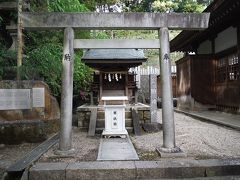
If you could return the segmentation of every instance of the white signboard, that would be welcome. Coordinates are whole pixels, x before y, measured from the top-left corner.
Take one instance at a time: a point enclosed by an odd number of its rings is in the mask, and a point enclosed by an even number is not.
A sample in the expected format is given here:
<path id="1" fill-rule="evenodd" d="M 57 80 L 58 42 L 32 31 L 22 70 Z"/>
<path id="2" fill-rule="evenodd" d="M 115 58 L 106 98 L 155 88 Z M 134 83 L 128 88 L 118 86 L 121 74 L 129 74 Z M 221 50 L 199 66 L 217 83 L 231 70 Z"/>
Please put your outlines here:
<path id="1" fill-rule="evenodd" d="M 31 107 L 31 102 L 30 89 L 0 89 L 0 110 L 5 110 L 22 109 L 30 109 Z"/>
<path id="2" fill-rule="evenodd" d="M 44 88 L 33 88 L 32 91 L 32 95 L 33 101 L 32 99 L 33 103 L 33 107 L 45 107 L 45 95 Z"/>

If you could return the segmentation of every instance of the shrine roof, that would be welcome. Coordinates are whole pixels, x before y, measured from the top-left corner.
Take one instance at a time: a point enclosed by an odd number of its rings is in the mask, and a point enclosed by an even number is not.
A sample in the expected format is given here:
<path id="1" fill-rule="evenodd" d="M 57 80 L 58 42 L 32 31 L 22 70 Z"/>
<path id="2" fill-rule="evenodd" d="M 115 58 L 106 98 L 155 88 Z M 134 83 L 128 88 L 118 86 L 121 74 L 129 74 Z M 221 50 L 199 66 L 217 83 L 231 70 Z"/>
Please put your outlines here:
<path id="1" fill-rule="evenodd" d="M 144 55 L 144 53 L 142 49 L 89 49 L 85 51 L 83 56 L 82 58 L 83 62 L 85 60 L 112 60 L 116 59 L 121 60 L 141 60 L 145 61 L 147 59 Z"/>
<path id="2" fill-rule="evenodd" d="M 200 44 L 206 40 L 210 40 L 214 38 L 218 33 L 231 26 L 235 26 L 237 25 L 239 21 L 240 11 L 240 4 L 239 0 L 215 0 L 202 12 L 209 12 L 211 13 L 209 23 L 209 27 L 206 29 L 202 31 L 188 31 L 184 30 L 179 34 L 170 42 L 170 46 L 171 52 L 177 51 L 190 52 L 194 52 L 196 48 Z"/>

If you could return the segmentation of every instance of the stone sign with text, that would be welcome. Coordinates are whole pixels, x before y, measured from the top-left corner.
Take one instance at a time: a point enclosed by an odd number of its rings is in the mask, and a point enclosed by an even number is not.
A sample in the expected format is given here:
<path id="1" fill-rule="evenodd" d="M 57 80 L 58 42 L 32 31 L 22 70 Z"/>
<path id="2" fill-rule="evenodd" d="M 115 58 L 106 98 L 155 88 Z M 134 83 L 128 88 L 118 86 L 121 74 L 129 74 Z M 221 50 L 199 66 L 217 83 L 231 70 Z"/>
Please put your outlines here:
<path id="1" fill-rule="evenodd" d="M 44 96 L 45 96 L 44 88 L 32 88 L 32 102 L 33 102 L 32 106 L 35 107 L 45 107 L 45 100 Z"/>
<path id="2" fill-rule="evenodd" d="M 157 75 L 153 74 L 151 74 L 149 75 L 149 79 L 150 95 L 150 106 L 151 118 L 151 122 L 153 123 L 157 122 Z"/>
<path id="3" fill-rule="evenodd" d="M 23 109 L 30 109 L 31 107 L 31 90 L 29 89 L 0 89 L 0 110 L 6 110 Z"/>
<path id="4" fill-rule="evenodd" d="M 15 110 L 28 109 L 41 107 L 45 107 L 45 93 L 44 88 L 33 88 L 31 89 L 0 89 L 0 110 Z"/>

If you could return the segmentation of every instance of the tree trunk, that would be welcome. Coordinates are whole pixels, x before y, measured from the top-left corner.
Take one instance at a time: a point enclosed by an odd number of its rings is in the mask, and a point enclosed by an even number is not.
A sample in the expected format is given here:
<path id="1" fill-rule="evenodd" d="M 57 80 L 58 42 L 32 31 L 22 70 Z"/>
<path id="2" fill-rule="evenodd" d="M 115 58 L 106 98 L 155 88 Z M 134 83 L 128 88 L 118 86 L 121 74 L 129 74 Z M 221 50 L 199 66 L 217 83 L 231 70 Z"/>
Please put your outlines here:
<path id="1" fill-rule="evenodd" d="M 22 65 L 22 59 L 23 55 L 22 57 L 23 51 L 23 42 L 22 25 L 22 20 L 21 16 L 23 4 L 23 0 L 18 0 L 18 23 L 17 30 L 18 40 L 17 57 L 17 80 L 20 80 L 21 76 L 20 78 L 20 68 Z"/>

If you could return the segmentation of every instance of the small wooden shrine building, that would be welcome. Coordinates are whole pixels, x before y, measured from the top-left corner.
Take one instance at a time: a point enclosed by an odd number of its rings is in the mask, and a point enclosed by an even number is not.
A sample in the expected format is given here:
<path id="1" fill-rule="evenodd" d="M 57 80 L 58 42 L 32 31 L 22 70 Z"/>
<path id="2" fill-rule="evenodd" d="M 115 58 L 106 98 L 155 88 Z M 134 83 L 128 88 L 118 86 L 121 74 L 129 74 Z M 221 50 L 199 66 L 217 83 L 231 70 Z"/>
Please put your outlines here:
<path id="1" fill-rule="evenodd" d="M 203 31 L 182 31 L 176 38 L 171 41 L 171 51 L 180 51 L 185 52 L 185 57 L 184 57 L 176 62 L 177 68 L 177 92 L 179 108 L 190 109 L 194 110 L 214 108 L 218 110 L 239 113 L 240 111 L 240 60 L 239 62 L 240 54 L 240 23 L 239 19 L 240 15 L 240 1 L 232 0 L 214 0 L 206 9 L 204 12 L 211 12 L 209 27 Z"/>
<path id="2" fill-rule="evenodd" d="M 97 104 L 103 104 L 101 98 L 104 96 L 128 96 L 128 103 L 133 103 L 135 98 L 137 89 L 136 83 L 136 78 L 135 74 L 129 72 L 129 68 L 139 66 L 148 59 L 144 55 L 143 50 L 139 49 L 89 49 L 83 54 L 82 60 L 85 64 L 91 67 L 95 70 L 94 73 L 93 82 L 91 88 L 93 98 L 92 103 Z"/>
<path id="3" fill-rule="evenodd" d="M 150 110 L 149 106 L 141 103 L 137 102 L 138 95 L 137 91 L 138 91 L 136 76 L 134 73 L 129 71 L 130 68 L 139 66 L 140 65 L 147 60 L 142 49 L 87 49 L 83 55 L 82 60 L 85 64 L 94 69 L 93 77 L 93 81 L 91 85 L 91 104 L 85 104 L 77 108 L 78 127 L 83 129 L 87 128 L 90 133 L 92 126 L 91 128 L 91 124 L 94 120 L 96 121 L 94 129 L 99 130 L 103 130 L 106 123 L 106 115 L 104 112 L 105 107 L 104 103 L 104 99 L 113 98 L 124 98 L 128 99 L 124 101 L 125 107 L 125 123 L 126 129 L 131 131 L 133 126 L 132 108 L 137 109 L 139 116 L 139 123 L 150 122 Z M 121 100 L 115 101 L 117 100 L 111 101 L 111 100 L 107 103 L 113 105 L 121 104 L 123 102 Z M 94 108 L 95 110 L 95 116 L 94 113 Z"/>

